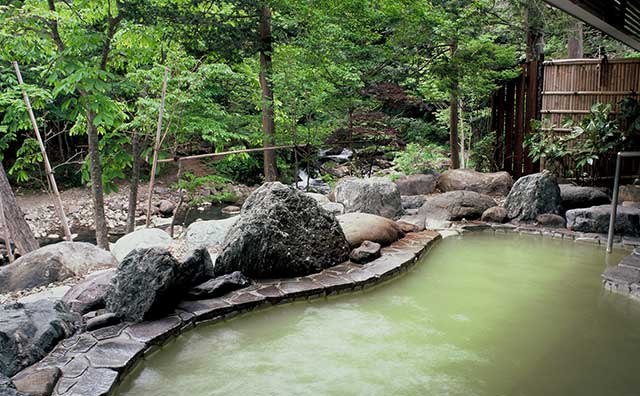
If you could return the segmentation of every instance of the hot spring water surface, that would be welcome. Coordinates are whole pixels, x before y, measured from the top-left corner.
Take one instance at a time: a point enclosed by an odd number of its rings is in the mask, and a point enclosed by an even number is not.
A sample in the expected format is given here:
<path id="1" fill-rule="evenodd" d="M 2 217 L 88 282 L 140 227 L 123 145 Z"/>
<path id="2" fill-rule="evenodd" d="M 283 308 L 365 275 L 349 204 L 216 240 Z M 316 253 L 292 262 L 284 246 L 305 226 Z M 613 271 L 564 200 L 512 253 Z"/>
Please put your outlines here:
<path id="1" fill-rule="evenodd" d="M 119 395 L 187 395 L 191 396 L 236 395 L 377 395 L 541 396 L 640 395 L 640 304 L 625 297 L 605 292 L 601 286 L 601 275 L 607 258 L 604 249 L 585 244 L 521 236 L 496 237 L 484 234 L 474 234 L 459 238 L 450 238 L 440 242 L 408 275 L 369 291 L 332 298 L 279 306 L 190 331 L 152 356 L 126 379 L 119 390 Z M 613 265 L 622 258 L 619 252 L 608 257 Z"/>

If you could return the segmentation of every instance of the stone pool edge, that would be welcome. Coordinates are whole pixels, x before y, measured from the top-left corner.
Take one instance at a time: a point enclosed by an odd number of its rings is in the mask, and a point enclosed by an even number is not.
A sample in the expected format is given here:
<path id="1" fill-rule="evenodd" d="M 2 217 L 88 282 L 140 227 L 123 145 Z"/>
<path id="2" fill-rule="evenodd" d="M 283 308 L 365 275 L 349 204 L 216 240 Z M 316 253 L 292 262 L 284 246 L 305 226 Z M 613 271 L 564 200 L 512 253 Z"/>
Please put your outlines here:
<path id="1" fill-rule="evenodd" d="M 362 290 L 382 283 L 404 273 L 426 254 L 431 247 L 443 237 L 436 231 L 423 231 L 408 234 L 403 238 L 382 249 L 382 257 L 363 265 L 346 262 L 305 277 L 261 281 L 218 298 L 180 302 L 172 313 L 161 319 L 134 324 L 124 323 L 78 334 L 62 341 L 42 360 L 16 374 L 13 378 L 14 382 L 28 381 L 42 376 L 49 377 L 54 384 L 51 394 L 55 396 L 111 396 L 123 378 L 145 357 L 156 351 L 169 341 L 198 325 L 217 322 L 260 308 L 301 300 L 307 300 Z"/>
<path id="2" fill-rule="evenodd" d="M 403 238 L 382 249 L 382 257 L 367 264 L 358 265 L 347 262 L 327 269 L 319 273 L 303 277 L 263 281 L 218 298 L 181 302 L 174 311 L 165 318 L 136 324 L 125 323 L 78 334 L 60 342 L 45 358 L 15 375 L 14 381 L 26 380 L 43 371 L 59 370 L 59 374 L 52 378 L 51 396 L 109 396 L 138 363 L 181 334 L 201 324 L 215 323 L 260 308 L 296 301 L 313 299 L 362 290 L 383 283 L 404 273 L 423 257 L 438 240 L 451 235 L 461 235 L 467 232 L 514 233 L 572 240 L 578 243 L 606 245 L 606 235 L 581 233 L 565 229 L 545 228 L 528 225 L 501 224 L 478 222 L 460 222 L 447 229 L 431 230 L 408 234 Z M 640 248 L 640 238 L 617 237 L 615 246 L 625 248 Z M 614 266 L 605 271 L 603 282 L 607 290 L 623 292 L 625 287 L 611 288 L 605 275 Z M 640 256 L 636 256 L 638 283 L 635 289 L 640 300 Z M 632 254 L 621 261 L 620 266 L 630 257 L 636 257 Z"/>

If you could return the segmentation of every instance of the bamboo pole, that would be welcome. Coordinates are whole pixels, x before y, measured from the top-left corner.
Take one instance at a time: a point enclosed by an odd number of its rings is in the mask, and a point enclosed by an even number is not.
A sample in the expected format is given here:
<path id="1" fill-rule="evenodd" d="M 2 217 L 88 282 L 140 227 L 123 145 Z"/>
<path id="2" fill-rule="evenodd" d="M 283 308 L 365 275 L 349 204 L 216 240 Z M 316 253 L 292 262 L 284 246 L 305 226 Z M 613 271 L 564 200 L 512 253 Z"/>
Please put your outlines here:
<path id="1" fill-rule="evenodd" d="M 251 152 L 259 152 L 269 150 L 274 150 L 290 148 L 308 147 L 310 145 L 284 145 L 282 146 L 273 146 L 256 148 L 237 150 L 223 152 L 200 154 L 194 155 L 175 158 L 161 159 L 156 162 L 160 163 L 179 162 L 179 161 L 197 159 L 216 157 L 229 155 L 234 154 L 246 153 Z"/>
<path id="2" fill-rule="evenodd" d="M 30 100 L 26 92 L 22 87 L 24 84 L 18 63 L 14 61 L 12 62 L 22 93 L 23 99 L 27 108 L 34 131 L 38 142 L 43 159 L 46 174 L 54 196 L 54 207 L 58 217 L 62 225 L 66 241 L 74 241 L 68 224 L 64 210 L 61 198 L 46 151 L 31 104 Z"/>
<path id="3" fill-rule="evenodd" d="M 163 79 L 161 98 L 156 134 L 150 179 L 148 189 L 148 198 L 147 209 L 146 228 L 150 226 L 152 199 L 153 191 L 158 160 L 158 153 L 160 148 L 160 144 L 162 125 L 166 94 L 168 75 L 168 68 L 165 67 Z"/>

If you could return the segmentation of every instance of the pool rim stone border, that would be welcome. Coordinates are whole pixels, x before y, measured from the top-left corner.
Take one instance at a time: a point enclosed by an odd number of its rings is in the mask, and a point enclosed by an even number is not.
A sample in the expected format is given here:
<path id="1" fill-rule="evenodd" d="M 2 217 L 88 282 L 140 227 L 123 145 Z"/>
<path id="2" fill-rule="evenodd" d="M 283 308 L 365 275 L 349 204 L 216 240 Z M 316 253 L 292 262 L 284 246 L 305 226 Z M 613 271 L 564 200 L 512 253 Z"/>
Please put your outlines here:
<path id="1" fill-rule="evenodd" d="M 581 243 L 606 245 L 606 235 L 581 233 L 565 229 L 545 228 L 528 225 L 499 224 L 474 221 L 454 223 L 450 228 L 409 233 L 405 237 L 382 249 L 380 258 L 363 265 L 346 262 L 304 277 L 259 281 L 250 286 L 216 298 L 180 302 L 174 310 L 164 318 L 135 324 L 125 323 L 77 334 L 62 341 L 42 360 L 16 374 L 14 378 L 27 376 L 44 368 L 59 367 L 62 373 L 53 390 L 52 396 L 111 396 L 122 381 L 140 362 L 183 333 L 201 325 L 223 321 L 244 313 L 267 307 L 291 302 L 321 298 L 357 291 L 379 285 L 404 273 L 422 258 L 443 237 L 463 234 L 467 232 L 511 233 L 572 240 Z M 640 248 L 640 238 L 618 238 L 614 246 L 621 248 Z M 111 356 L 97 358 L 94 349 Z M 640 297 L 640 283 L 636 289 Z M 607 285 L 606 277 L 602 282 Z M 635 256 L 640 263 L 640 256 Z"/>

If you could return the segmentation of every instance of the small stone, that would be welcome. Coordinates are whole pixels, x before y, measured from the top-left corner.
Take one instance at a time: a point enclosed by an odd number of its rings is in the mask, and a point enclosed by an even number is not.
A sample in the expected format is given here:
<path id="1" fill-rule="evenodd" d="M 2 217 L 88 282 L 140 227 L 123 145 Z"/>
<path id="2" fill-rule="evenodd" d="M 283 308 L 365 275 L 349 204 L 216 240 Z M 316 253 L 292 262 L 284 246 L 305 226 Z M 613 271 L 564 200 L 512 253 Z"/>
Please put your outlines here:
<path id="1" fill-rule="evenodd" d="M 494 206 L 484 211 L 481 217 L 481 221 L 495 223 L 504 223 L 507 219 L 507 211 L 505 208 L 498 206 Z"/>
<path id="2" fill-rule="evenodd" d="M 113 325 L 120 323 L 120 319 L 117 314 L 111 313 L 106 313 L 101 315 L 100 315 L 90 319 L 86 322 L 86 330 L 89 331 Z"/>
<path id="3" fill-rule="evenodd" d="M 230 205 L 223 208 L 222 208 L 221 212 L 225 214 L 239 214 L 241 210 L 241 208 L 237 206 Z"/>
<path id="4" fill-rule="evenodd" d="M 13 379 L 14 384 L 17 390 L 28 394 L 32 396 L 48 396 L 52 394 L 55 385 L 62 374 L 61 370 L 57 367 L 46 367 L 33 370 L 28 369 L 16 375 Z"/>
<path id="5" fill-rule="evenodd" d="M 351 252 L 350 257 L 351 261 L 360 264 L 366 263 L 374 260 L 381 256 L 381 245 L 377 243 L 365 240 L 359 247 L 355 249 Z"/>
<path id="6" fill-rule="evenodd" d="M 230 292 L 250 285 L 250 281 L 239 271 L 236 271 L 207 281 L 194 287 L 188 292 L 187 297 L 191 299 L 202 299 L 222 296 Z"/>
<path id="7" fill-rule="evenodd" d="M 536 219 L 537 222 L 540 226 L 552 228 L 566 228 L 566 223 L 565 219 L 561 216 L 555 214 L 551 214 L 547 213 L 548 214 L 542 214 L 537 216 Z"/>

